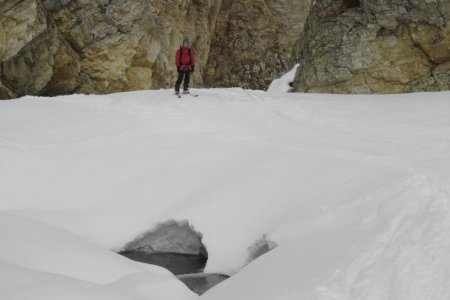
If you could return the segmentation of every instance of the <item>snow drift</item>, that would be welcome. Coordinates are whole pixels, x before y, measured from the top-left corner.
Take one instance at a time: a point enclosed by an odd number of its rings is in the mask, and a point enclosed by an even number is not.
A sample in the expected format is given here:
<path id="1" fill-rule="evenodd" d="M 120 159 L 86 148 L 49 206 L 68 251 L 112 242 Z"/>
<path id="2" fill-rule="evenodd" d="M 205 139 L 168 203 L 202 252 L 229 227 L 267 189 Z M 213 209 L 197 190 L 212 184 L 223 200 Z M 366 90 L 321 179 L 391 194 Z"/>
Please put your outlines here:
<path id="1" fill-rule="evenodd" d="M 450 299 L 450 220 L 449 216 L 450 180 L 450 93 L 371 96 L 358 96 L 268 93 L 235 89 L 200 90 L 200 97 L 179 100 L 169 91 L 150 91 L 97 96 L 72 96 L 53 98 L 26 97 L 19 100 L 0 103 L 0 211 L 2 215 L 0 258 L 1 268 L 0 295 L 9 299 L 26 299 L 24 287 L 44 281 L 53 286 L 62 286 L 85 293 L 77 298 L 140 299 L 188 299 L 191 293 L 158 268 L 146 269 L 111 252 L 121 249 L 138 235 L 168 220 L 188 220 L 202 236 L 208 252 L 206 271 L 235 275 L 201 297 L 207 299 L 359 299 Z M 252 246 L 263 236 L 279 246 L 253 261 Z M 74 261 L 66 263 L 59 249 L 66 246 L 76 252 Z M 68 299 L 72 298 L 37 290 L 33 294 L 45 299 Z M 82 263 L 98 259 L 100 265 L 91 271 Z M 53 238 L 26 240 L 36 233 Z M 118 289 L 125 294 L 105 296 Z"/>
<path id="2" fill-rule="evenodd" d="M 153 299 L 196 299 L 194 295 L 168 271 L 160 267 L 135 263 L 104 248 L 88 242 L 68 232 L 40 222 L 7 214 L 0 213 L 0 238 L 2 242 L 0 248 L 0 298 L 11 300 L 37 300 L 61 299 L 74 300 L 78 299 L 95 300 L 101 299 L 128 300 Z"/>

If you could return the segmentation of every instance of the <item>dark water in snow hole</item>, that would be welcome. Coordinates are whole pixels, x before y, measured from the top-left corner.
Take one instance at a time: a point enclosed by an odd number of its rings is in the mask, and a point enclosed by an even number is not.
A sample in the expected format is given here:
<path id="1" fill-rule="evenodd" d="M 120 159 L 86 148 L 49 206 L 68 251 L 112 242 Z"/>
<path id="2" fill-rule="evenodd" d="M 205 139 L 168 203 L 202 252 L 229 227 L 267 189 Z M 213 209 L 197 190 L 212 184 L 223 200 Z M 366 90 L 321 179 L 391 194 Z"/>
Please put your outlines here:
<path id="1" fill-rule="evenodd" d="M 140 251 L 130 251 L 118 253 L 130 259 L 141 262 L 160 266 L 165 268 L 172 272 L 194 292 L 200 295 L 202 294 L 212 287 L 230 277 L 229 276 L 220 274 L 208 274 L 202 273 L 207 262 L 207 258 L 201 255 L 191 255 L 172 253 L 154 253 L 150 254 Z"/>

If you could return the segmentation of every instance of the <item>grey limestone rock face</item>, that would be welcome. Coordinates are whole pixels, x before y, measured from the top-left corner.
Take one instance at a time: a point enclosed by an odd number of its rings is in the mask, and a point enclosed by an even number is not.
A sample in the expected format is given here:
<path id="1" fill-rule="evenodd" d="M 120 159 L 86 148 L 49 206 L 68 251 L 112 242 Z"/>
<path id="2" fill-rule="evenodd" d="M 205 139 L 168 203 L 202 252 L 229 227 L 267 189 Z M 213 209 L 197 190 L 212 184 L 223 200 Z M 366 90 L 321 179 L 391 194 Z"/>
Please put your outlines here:
<path id="1" fill-rule="evenodd" d="M 450 47 L 450 2 L 446 0 L 423 1 L 415 0 L 350 0 L 344 1 L 318 0 L 313 3 L 305 29 L 295 47 L 292 60 L 300 63 L 294 85 L 295 91 L 304 92 L 345 93 L 394 93 L 418 91 L 437 91 L 450 89 L 449 73 Z"/>
<path id="2" fill-rule="evenodd" d="M 255 89 L 265 89 L 269 86 L 271 81 L 287 71 L 289 59 L 291 58 L 292 48 L 297 38 L 297 33 L 302 31 L 308 12 L 310 0 L 264 0 L 225 0 L 222 6 L 218 18 L 216 28 L 211 47 L 211 51 L 204 76 L 205 86 L 214 87 L 227 87 L 231 86 Z"/>
<path id="3" fill-rule="evenodd" d="M 76 93 L 107 93 L 142 89 L 163 88 L 172 86 L 176 73 L 174 62 L 174 54 L 184 36 L 189 36 L 198 54 L 197 70 L 201 72 L 208 56 L 211 36 L 214 31 L 215 19 L 219 11 L 221 0 L 209 0 L 201 1 L 185 0 L 181 1 L 167 0 L 163 1 L 87 0 L 58 1 L 52 0 L 0 0 L 0 99 L 11 98 L 27 94 L 36 95 L 52 95 Z M 201 85 L 202 76 L 194 73 L 194 79 Z"/>
<path id="4" fill-rule="evenodd" d="M 19 97 L 27 94 L 36 95 L 53 95 L 77 93 L 108 93 L 133 90 L 167 88 L 172 87 L 176 78 L 175 53 L 185 35 L 190 38 L 197 57 L 196 70 L 193 75 L 193 86 L 236 86 L 254 88 L 266 88 L 271 80 L 286 70 L 292 47 L 296 40 L 298 31 L 302 29 L 306 17 L 309 0 L 203 0 L 173 0 L 155 1 L 139 0 L 133 1 L 115 0 L 0 0 L 0 99 Z"/>
<path id="5" fill-rule="evenodd" d="M 174 55 L 184 35 L 190 38 L 197 57 L 196 70 L 193 75 L 193 87 L 239 87 L 264 90 L 272 81 L 298 62 L 300 66 L 294 84 L 294 90 L 302 92 L 357 93 L 381 93 L 448 90 L 450 83 L 450 2 L 446 0 L 285 0 L 166 0 L 162 1 L 86 0 L 0 0 L 0 99 L 9 99 L 29 94 L 50 96 L 75 93 L 100 94 L 134 90 L 168 88 L 173 87 L 176 74 Z"/>

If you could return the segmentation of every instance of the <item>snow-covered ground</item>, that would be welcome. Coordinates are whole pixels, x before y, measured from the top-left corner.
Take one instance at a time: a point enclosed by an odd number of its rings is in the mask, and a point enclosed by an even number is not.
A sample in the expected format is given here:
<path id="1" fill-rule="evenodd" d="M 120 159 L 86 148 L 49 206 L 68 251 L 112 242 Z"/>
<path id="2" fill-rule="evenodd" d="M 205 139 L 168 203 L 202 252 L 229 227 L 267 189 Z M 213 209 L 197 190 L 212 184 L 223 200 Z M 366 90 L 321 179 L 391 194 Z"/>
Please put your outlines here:
<path id="1" fill-rule="evenodd" d="M 283 94 L 279 85 L 269 93 L 236 89 L 199 90 L 200 96 L 177 99 L 170 90 L 136 92 L 97 96 L 78 95 L 53 98 L 26 97 L 19 100 L 0 102 L 0 299 L 131 299 L 179 300 L 197 298 L 164 269 L 133 262 L 113 253 L 140 234 L 167 220 L 187 220 L 201 233 L 209 254 L 206 271 L 235 275 L 201 297 L 212 300 L 385 299 L 450 299 L 450 93 L 370 96 Z M 264 235 L 280 246 L 249 264 L 250 247 Z"/>

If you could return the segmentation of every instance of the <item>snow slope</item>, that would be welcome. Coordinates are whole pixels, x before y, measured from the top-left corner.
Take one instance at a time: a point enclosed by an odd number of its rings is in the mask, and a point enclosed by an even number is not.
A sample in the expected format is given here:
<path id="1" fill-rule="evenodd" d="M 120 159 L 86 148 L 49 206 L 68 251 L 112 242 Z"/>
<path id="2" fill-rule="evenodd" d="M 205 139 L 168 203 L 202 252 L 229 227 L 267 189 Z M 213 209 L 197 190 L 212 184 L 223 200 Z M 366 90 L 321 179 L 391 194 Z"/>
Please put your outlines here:
<path id="1" fill-rule="evenodd" d="M 135 291 L 151 294 L 154 289 L 147 281 L 162 280 L 166 286 L 175 285 L 170 274 L 161 274 L 153 269 L 142 271 L 143 267 L 124 260 L 107 250 L 118 250 L 137 235 L 166 220 L 187 220 L 201 233 L 209 254 L 206 272 L 238 273 L 201 297 L 207 299 L 450 299 L 450 220 L 449 216 L 450 182 L 450 93 L 371 96 L 355 96 L 269 93 L 236 89 L 200 90 L 200 97 L 177 99 L 168 90 L 125 93 L 105 96 L 72 96 L 52 98 L 29 97 L 0 103 L 0 220 L 9 231 L 0 230 L 0 240 L 9 240 L 7 250 L 0 250 L 1 273 L 0 292 L 13 297 L 18 278 L 27 278 L 23 285 L 44 281 L 57 286 L 69 286 L 71 290 L 92 292 L 92 300 L 119 287 L 125 299 L 139 299 Z M 80 262 L 101 257 L 102 264 L 115 266 L 113 271 L 79 269 L 54 253 L 65 253 L 69 238 Z M 264 234 L 280 246 L 249 264 L 249 247 Z M 15 253 L 15 249 L 26 249 L 25 243 L 37 244 L 40 240 L 25 238 L 34 235 L 30 227 L 55 238 L 42 240 L 52 254 L 48 257 L 39 248 Z M 185 299 L 193 296 L 181 288 L 167 288 L 168 294 L 154 299 Z M 43 299 L 52 299 L 40 290 Z M 19 274 L 9 278 L 8 273 Z"/>
<path id="2" fill-rule="evenodd" d="M 39 299 L 45 300 L 54 299 L 96 299 L 132 300 L 151 299 L 169 299 L 173 300 L 182 299 L 197 299 L 192 293 L 168 271 L 162 268 L 133 262 L 104 248 L 88 242 L 68 232 L 40 222 L 0 212 L 0 299 L 16 300 Z"/>

